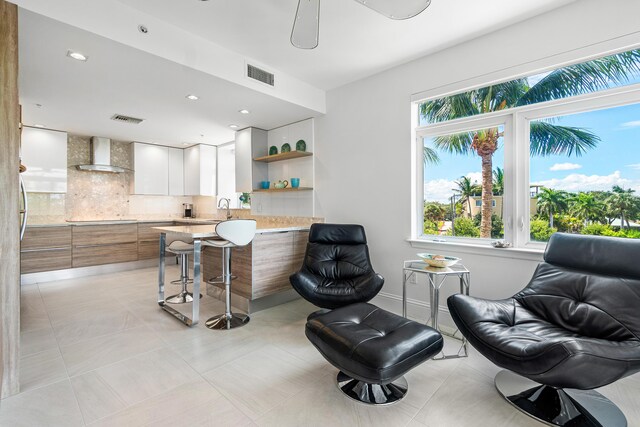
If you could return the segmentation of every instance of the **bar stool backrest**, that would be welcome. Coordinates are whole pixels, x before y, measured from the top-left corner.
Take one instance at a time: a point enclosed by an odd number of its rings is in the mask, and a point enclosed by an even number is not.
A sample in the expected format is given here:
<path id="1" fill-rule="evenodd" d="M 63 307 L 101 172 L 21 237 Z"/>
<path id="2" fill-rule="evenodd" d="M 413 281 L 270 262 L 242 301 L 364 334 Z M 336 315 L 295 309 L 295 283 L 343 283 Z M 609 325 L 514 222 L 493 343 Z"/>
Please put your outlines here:
<path id="1" fill-rule="evenodd" d="M 221 238 L 228 241 L 237 246 L 246 246 L 254 239 L 256 231 L 256 220 L 238 219 L 223 221 L 217 224 L 215 230 L 217 235 Z"/>

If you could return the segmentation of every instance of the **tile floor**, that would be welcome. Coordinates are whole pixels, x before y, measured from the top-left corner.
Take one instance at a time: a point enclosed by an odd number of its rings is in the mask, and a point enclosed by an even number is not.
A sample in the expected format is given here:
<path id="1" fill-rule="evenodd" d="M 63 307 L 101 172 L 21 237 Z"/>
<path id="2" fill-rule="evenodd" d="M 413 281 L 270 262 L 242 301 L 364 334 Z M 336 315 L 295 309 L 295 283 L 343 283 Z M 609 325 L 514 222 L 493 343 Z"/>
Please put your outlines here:
<path id="1" fill-rule="evenodd" d="M 249 325 L 233 331 L 211 331 L 202 326 L 187 328 L 159 309 L 155 302 L 156 270 L 152 268 L 78 279 L 46 283 L 22 287 L 22 325 L 21 394 L 0 401 L 0 426 L 324 426 L 393 426 L 430 427 L 474 426 L 537 427 L 541 425 L 516 411 L 499 397 L 493 386 L 493 377 L 498 369 L 475 352 L 465 359 L 427 362 L 407 374 L 410 390 L 406 398 L 396 405 L 372 408 L 347 399 L 337 389 L 334 381 L 337 371 L 318 354 L 304 336 L 305 317 L 315 308 L 301 300 L 254 314 Z M 640 375 L 625 379 L 605 388 L 603 392 L 623 409 L 631 427 L 640 425 Z M 206 296 L 201 301 L 202 319 L 223 311 L 223 303 Z M 178 276 L 178 270 L 171 267 L 167 277 Z M 168 285 L 170 291 L 179 287 Z"/>

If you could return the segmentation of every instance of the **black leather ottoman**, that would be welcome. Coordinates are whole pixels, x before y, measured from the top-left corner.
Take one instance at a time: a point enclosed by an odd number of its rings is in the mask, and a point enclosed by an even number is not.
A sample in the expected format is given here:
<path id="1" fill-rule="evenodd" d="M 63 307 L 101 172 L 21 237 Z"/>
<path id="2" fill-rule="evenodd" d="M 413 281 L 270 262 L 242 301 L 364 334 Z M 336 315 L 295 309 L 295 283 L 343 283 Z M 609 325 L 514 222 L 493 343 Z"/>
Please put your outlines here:
<path id="1" fill-rule="evenodd" d="M 398 401 L 407 393 L 408 385 L 403 376 L 406 372 L 440 352 L 443 346 L 442 334 L 432 328 L 394 314 L 367 303 L 357 303 L 322 314 L 313 313 L 308 319 L 305 330 L 306 336 L 325 358 L 329 362 L 341 371 L 338 375 L 338 384 L 341 390 L 350 397 L 361 402 L 371 404 L 388 404 Z"/>

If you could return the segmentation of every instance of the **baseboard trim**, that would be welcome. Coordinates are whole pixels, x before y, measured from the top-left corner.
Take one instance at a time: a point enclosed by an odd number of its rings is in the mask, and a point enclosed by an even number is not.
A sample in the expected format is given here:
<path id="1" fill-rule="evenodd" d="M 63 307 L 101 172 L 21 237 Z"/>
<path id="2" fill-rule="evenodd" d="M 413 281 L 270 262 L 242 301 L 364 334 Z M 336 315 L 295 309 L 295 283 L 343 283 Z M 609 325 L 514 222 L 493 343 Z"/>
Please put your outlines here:
<path id="1" fill-rule="evenodd" d="M 47 282 L 72 279 L 104 274 L 133 270 L 143 268 L 154 267 L 158 267 L 158 259 L 154 259 L 142 260 L 122 263 L 85 267 L 67 269 L 25 274 L 21 274 L 21 286 Z"/>

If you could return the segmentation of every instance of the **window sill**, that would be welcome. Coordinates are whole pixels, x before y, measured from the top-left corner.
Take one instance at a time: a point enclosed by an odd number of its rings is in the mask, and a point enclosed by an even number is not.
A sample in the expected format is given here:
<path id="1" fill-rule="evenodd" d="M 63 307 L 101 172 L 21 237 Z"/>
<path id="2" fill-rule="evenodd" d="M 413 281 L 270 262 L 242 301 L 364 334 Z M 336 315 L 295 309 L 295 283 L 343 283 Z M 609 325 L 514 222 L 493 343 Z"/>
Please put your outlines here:
<path id="1" fill-rule="evenodd" d="M 441 251 L 447 249 L 455 252 L 503 258 L 518 259 L 540 262 L 543 260 L 544 249 L 534 248 L 495 248 L 487 244 L 475 244 L 464 242 L 453 242 L 449 241 L 445 242 L 421 239 L 411 239 L 407 239 L 413 248 L 434 250 Z"/>

